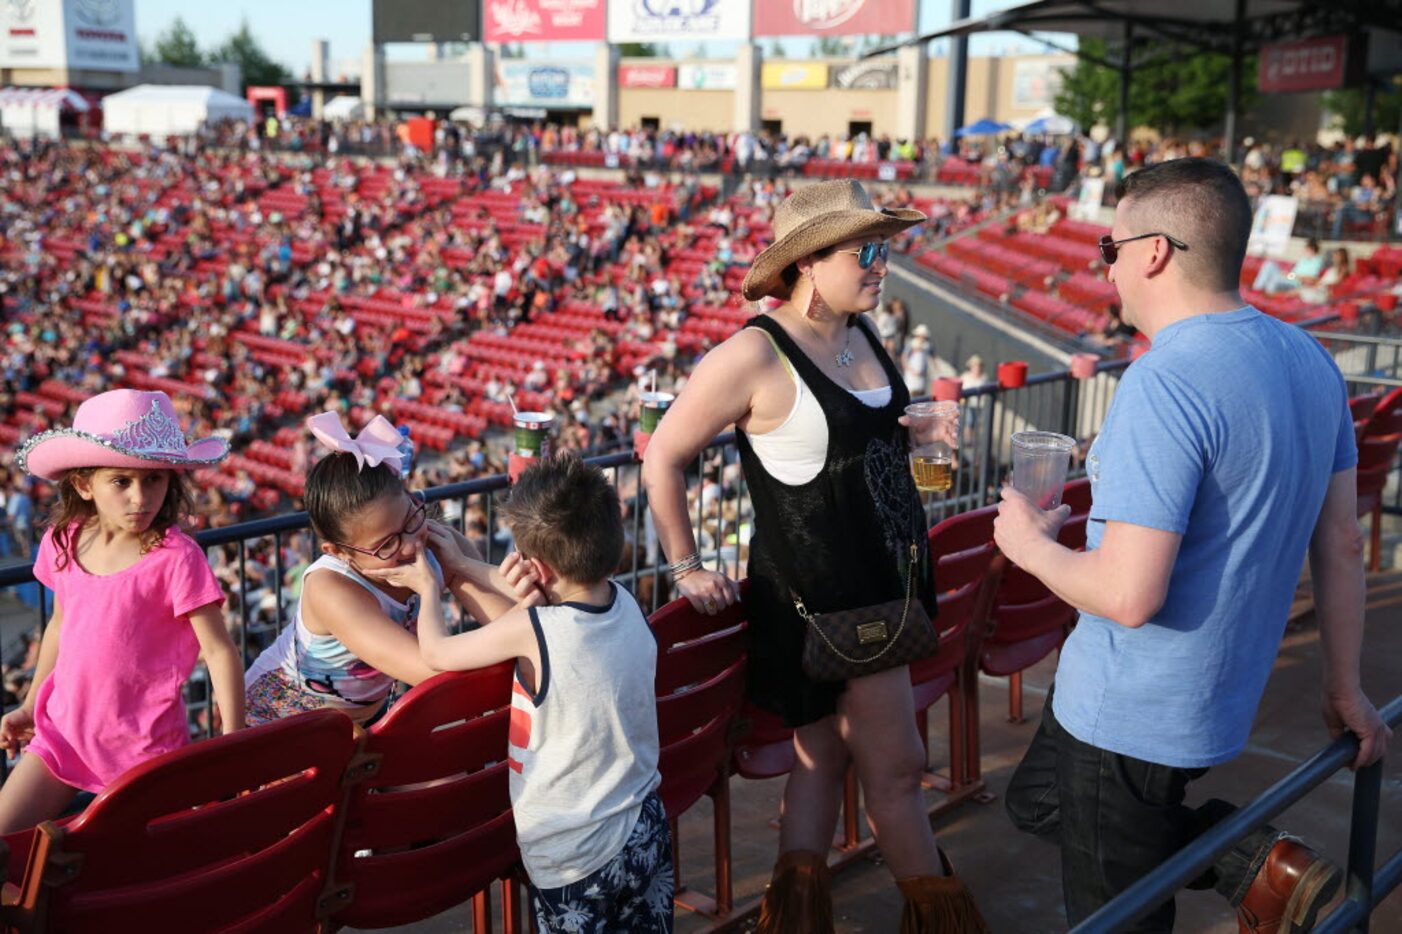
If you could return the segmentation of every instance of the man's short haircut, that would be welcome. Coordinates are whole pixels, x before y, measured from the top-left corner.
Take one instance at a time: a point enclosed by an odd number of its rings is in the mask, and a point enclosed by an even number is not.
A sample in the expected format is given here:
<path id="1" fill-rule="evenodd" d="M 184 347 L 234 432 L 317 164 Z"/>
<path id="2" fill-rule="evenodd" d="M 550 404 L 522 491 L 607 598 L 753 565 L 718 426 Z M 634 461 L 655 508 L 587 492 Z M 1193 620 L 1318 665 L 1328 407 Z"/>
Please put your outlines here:
<path id="1" fill-rule="evenodd" d="M 1252 227 L 1253 212 L 1242 182 L 1229 166 L 1217 160 L 1196 157 L 1171 160 L 1130 173 L 1116 185 L 1116 195 L 1119 200 L 1132 199 L 1130 213 L 1135 227 L 1128 234 L 1159 232 L 1169 234 L 1187 244 L 1190 249 L 1177 252 L 1174 259 L 1181 264 L 1186 277 L 1204 287 L 1222 291 L 1239 289 L 1241 269 Z"/>
<path id="2" fill-rule="evenodd" d="M 541 559 L 564 578 L 574 583 L 592 584 L 609 578 L 619 567 L 625 543 L 621 507 L 617 491 L 597 467 L 585 464 L 577 455 L 565 454 L 548 458 L 524 471 L 515 485 L 502 511 L 515 539 L 517 549 L 524 557 Z"/>

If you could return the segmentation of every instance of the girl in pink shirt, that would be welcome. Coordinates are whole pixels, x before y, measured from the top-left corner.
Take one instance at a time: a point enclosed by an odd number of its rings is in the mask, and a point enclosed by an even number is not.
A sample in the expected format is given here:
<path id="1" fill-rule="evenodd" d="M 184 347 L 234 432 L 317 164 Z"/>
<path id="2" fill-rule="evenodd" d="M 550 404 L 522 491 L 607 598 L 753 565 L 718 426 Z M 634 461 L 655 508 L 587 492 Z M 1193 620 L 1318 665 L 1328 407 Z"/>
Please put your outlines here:
<path id="1" fill-rule="evenodd" d="M 60 816 L 79 791 L 98 793 L 129 768 L 188 743 L 189 736 L 181 689 L 201 653 L 206 660 L 225 733 L 242 727 L 244 702 L 241 659 L 224 625 L 220 608 L 224 596 L 199 546 L 179 528 L 178 521 L 191 505 L 181 471 L 218 462 L 227 454 L 227 443 L 215 437 L 187 445 L 171 402 L 164 393 L 118 390 L 94 396 L 79 406 L 72 426 L 33 437 L 16 455 L 21 470 L 58 483 L 60 499 L 33 566 L 36 579 L 54 592 L 54 611 L 44 634 L 34 678 L 23 704 L 0 720 L 0 745 L 11 750 L 27 743 L 27 751 L 0 790 L 0 835 Z"/>

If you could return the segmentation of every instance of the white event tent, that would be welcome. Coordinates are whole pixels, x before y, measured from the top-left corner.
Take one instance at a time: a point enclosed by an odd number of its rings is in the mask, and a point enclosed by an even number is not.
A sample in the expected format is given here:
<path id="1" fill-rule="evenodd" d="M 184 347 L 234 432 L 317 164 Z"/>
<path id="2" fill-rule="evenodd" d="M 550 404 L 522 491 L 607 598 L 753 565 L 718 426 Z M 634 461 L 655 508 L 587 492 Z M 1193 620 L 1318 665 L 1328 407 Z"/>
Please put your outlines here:
<path id="1" fill-rule="evenodd" d="M 7 87 L 0 91 L 0 123 L 6 132 L 16 137 L 59 136 L 62 114 L 66 112 L 83 113 L 91 108 L 82 96 L 67 88 L 25 88 Z"/>
<path id="2" fill-rule="evenodd" d="M 141 135 L 160 136 L 193 134 L 204 123 L 226 119 L 253 120 L 253 108 L 247 101 L 216 88 L 206 86 L 160 85 L 147 84 L 134 87 L 105 97 L 102 102 L 104 131 L 113 135 Z"/>

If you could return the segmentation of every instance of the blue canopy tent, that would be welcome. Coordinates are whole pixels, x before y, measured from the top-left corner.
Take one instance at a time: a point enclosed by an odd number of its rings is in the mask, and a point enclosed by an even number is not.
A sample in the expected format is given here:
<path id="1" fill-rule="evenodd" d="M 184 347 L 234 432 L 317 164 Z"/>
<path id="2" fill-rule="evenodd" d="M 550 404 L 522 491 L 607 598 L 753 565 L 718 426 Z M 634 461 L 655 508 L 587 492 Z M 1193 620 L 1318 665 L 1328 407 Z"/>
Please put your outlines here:
<path id="1" fill-rule="evenodd" d="M 1000 134 L 1011 130 L 1011 126 L 988 118 L 983 118 L 975 123 L 955 130 L 955 135 L 959 137 L 970 136 L 988 136 Z"/>
<path id="2" fill-rule="evenodd" d="M 1046 135 L 1059 136 L 1072 134 L 1075 130 L 1075 123 L 1068 118 L 1058 115 L 1050 115 L 1037 118 L 1023 128 L 1022 133 L 1029 135 Z"/>

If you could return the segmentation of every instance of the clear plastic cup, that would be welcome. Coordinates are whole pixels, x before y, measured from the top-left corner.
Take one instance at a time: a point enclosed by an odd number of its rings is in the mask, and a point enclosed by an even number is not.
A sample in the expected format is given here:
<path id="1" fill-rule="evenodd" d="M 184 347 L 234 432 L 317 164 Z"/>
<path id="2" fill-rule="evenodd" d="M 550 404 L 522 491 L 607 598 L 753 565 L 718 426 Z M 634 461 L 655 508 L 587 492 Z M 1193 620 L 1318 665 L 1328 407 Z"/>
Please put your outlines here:
<path id="1" fill-rule="evenodd" d="M 916 403 L 906 407 L 905 412 L 909 419 L 910 449 L 909 459 L 912 473 L 917 489 L 924 493 L 946 493 L 952 486 L 955 463 L 953 450 L 948 443 L 938 437 L 941 425 L 950 424 L 950 435 L 956 434 L 959 414 L 959 403 L 950 401 Z"/>
<path id="2" fill-rule="evenodd" d="M 1013 465 L 1012 485 L 1043 510 L 1056 509 L 1060 504 L 1069 464 L 1069 456 L 1076 443 L 1073 438 L 1053 432 L 1027 431 L 1014 433 L 1011 437 Z"/>

